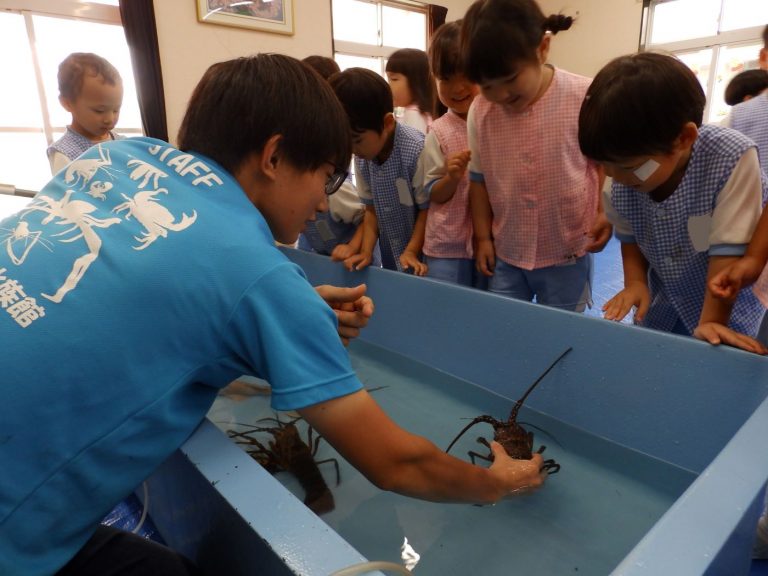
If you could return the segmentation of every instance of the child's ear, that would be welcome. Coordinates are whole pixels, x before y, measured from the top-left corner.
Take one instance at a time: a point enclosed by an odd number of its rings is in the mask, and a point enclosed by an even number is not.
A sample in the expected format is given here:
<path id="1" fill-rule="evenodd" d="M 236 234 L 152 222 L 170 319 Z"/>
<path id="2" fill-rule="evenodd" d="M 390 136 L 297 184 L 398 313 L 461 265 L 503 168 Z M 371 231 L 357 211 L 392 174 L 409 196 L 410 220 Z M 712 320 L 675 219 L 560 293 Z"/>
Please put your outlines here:
<path id="1" fill-rule="evenodd" d="M 537 49 L 537 54 L 539 59 L 539 63 L 543 65 L 547 62 L 549 52 L 551 43 L 551 33 L 545 33 L 543 36 L 538 48 Z"/>
<path id="2" fill-rule="evenodd" d="M 396 121 L 394 114 L 390 112 L 385 115 L 383 125 L 383 132 L 389 132 L 394 129 Z"/>
<path id="3" fill-rule="evenodd" d="M 691 148 L 698 136 L 698 128 L 694 122 L 687 122 L 683 127 L 675 142 L 676 146 L 683 149 Z"/>
<path id="4" fill-rule="evenodd" d="M 72 113 L 73 104 L 69 99 L 65 97 L 60 95 L 59 97 L 59 101 L 62 107 L 68 112 Z"/>

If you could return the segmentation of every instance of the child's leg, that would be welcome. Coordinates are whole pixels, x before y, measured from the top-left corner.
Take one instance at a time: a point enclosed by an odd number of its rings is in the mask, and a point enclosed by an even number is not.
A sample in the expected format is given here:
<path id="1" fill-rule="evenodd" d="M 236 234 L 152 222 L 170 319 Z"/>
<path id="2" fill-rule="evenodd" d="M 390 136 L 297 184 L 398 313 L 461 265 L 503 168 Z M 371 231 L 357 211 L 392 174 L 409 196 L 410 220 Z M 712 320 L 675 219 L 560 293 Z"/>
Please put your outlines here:
<path id="1" fill-rule="evenodd" d="M 465 286 L 471 287 L 473 282 L 474 260 L 470 259 L 454 258 L 440 258 L 430 257 L 425 255 L 425 262 L 428 267 L 427 277 L 445 281 Z"/>
<path id="2" fill-rule="evenodd" d="M 488 291 L 513 298 L 529 301 L 532 301 L 535 292 L 529 284 L 527 277 L 527 271 L 507 263 L 497 258 L 494 273 L 488 280 Z"/>
<path id="3" fill-rule="evenodd" d="M 557 308 L 581 313 L 585 310 L 587 305 L 592 306 L 591 281 L 592 277 L 593 259 L 591 253 L 583 256 L 565 264 L 536 269 L 528 273 L 529 281 L 534 291 L 538 303 Z"/>

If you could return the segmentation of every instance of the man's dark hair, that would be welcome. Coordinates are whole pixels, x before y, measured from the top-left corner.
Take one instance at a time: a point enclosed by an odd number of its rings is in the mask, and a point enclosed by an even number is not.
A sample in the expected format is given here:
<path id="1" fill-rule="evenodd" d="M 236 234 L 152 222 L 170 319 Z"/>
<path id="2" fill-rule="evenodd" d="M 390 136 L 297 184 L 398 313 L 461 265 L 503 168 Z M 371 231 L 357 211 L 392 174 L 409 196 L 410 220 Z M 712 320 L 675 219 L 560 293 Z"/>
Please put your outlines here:
<path id="1" fill-rule="evenodd" d="M 361 132 L 371 130 L 381 133 L 384 127 L 384 117 L 393 111 L 393 99 L 390 86 L 381 76 L 370 70 L 362 68 L 351 68 L 330 77 L 329 82 L 347 114 L 351 128 L 355 132 Z"/>
<path id="2" fill-rule="evenodd" d="M 640 53 L 614 59 L 603 68 L 592 81 L 581 107 L 579 119 L 579 142 L 582 154 L 595 161 L 614 161 L 643 155 L 664 154 L 672 151 L 674 142 L 687 122 L 692 122 L 701 127 L 706 99 L 700 83 L 692 71 L 676 57 L 657 53 Z"/>
<path id="3" fill-rule="evenodd" d="M 315 170 L 327 162 L 340 166 L 348 166 L 351 158 L 351 139 L 346 115 L 327 83 L 308 66 L 291 57 L 277 54 L 260 54 L 214 64 L 206 72 L 193 92 L 178 134 L 178 145 L 181 150 L 198 152 L 214 160 L 232 173 L 254 152 L 259 153 L 273 135 L 282 135 L 279 148 L 286 160 L 298 170 Z"/>

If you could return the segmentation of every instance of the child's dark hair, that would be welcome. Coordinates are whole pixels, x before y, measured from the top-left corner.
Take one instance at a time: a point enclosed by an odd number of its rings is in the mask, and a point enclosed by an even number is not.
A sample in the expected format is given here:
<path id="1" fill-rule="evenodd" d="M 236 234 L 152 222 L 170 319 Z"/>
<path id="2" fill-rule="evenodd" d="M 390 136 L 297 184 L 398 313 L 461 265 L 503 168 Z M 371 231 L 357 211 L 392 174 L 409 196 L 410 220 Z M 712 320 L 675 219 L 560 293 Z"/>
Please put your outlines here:
<path id="1" fill-rule="evenodd" d="M 380 134 L 383 130 L 385 115 L 393 112 L 393 99 L 390 86 L 381 76 L 370 70 L 362 68 L 350 68 L 330 77 L 329 82 L 347 114 L 351 128 L 355 132 L 362 132 L 370 129 Z"/>
<path id="2" fill-rule="evenodd" d="M 209 67 L 193 92 L 178 134 L 178 143 L 181 150 L 198 152 L 217 162 L 233 174 L 251 154 L 260 152 L 273 135 L 282 135 L 279 150 L 286 160 L 298 170 L 315 170 L 328 161 L 337 166 L 348 166 L 351 159 L 351 142 L 346 115 L 327 82 L 306 65 L 291 57 L 277 54 L 261 54 L 217 63 Z"/>
<path id="3" fill-rule="evenodd" d="M 741 72 L 732 78 L 725 89 L 724 96 L 725 101 L 729 106 L 733 106 L 744 101 L 746 97 L 753 97 L 758 95 L 768 88 L 768 71 L 759 69 L 754 69 Z"/>
<path id="4" fill-rule="evenodd" d="M 430 71 L 434 78 L 442 79 L 446 79 L 457 74 L 463 74 L 460 56 L 460 44 L 461 20 L 446 23 L 439 27 L 432 37 L 428 52 Z"/>
<path id="5" fill-rule="evenodd" d="M 104 58 L 92 53 L 72 53 L 59 64 L 57 77 L 60 96 L 73 101 L 77 99 L 81 92 L 85 75 L 101 76 L 107 84 L 114 86 L 122 82 L 121 76 L 116 68 Z"/>
<path id="6" fill-rule="evenodd" d="M 592 160 L 610 162 L 643 155 L 666 154 L 672 151 L 674 142 L 687 122 L 692 122 L 701 127 L 706 99 L 700 83 L 692 71 L 674 56 L 648 52 L 619 57 L 608 63 L 592 81 L 581 107 L 579 119 L 579 142 L 582 153 Z"/>
<path id="7" fill-rule="evenodd" d="M 573 22 L 573 18 L 561 15 L 551 15 L 547 18 L 534 0 L 476 0 L 471 6 L 464 17 L 461 34 L 461 52 L 465 76 L 471 81 L 478 84 L 494 79 L 509 76 L 514 73 L 521 61 L 533 62 L 537 60 L 537 50 L 546 32 L 556 33 L 570 28 Z"/>
<path id="8" fill-rule="evenodd" d="M 764 29 L 762 33 L 763 44 L 765 49 L 768 49 L 768 24 L 767 24 Z"/>
<path id="9" fill-rule="evenodd" d="M 421 50 L 409 48 L 395 50 L 389 57 L 385 68 L 386 72 L 402 74 L 407 80 L 411 94 L 420 111 L 428 113 L 432 110 L 434 95 L 433 80 L 430 72 L 427 54 Z"/>
<path id="10" fill-rule="evenodd" d="M 340 72 L 340 68 L 334 59 L 325 56 L 315 55 L 310 55 L 301 61 L 310 66 L 327 81 L 333 74 Z"/>

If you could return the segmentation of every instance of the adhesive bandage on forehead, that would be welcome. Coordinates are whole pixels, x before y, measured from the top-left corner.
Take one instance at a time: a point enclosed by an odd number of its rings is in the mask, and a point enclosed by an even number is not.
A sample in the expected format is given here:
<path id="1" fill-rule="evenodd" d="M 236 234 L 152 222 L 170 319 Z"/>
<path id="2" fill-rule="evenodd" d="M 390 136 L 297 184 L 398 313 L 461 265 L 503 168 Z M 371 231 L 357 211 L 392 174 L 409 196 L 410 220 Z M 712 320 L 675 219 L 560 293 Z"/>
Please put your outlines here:
<path id="1" fill-rule="evenodd" d="M 660 165 L 658 162 L 652 159 L 649 159 L 644 163 L 633 171 L 634 175 L 640 180 L 644 182 L 647 180 L 656 172 Z"/>

